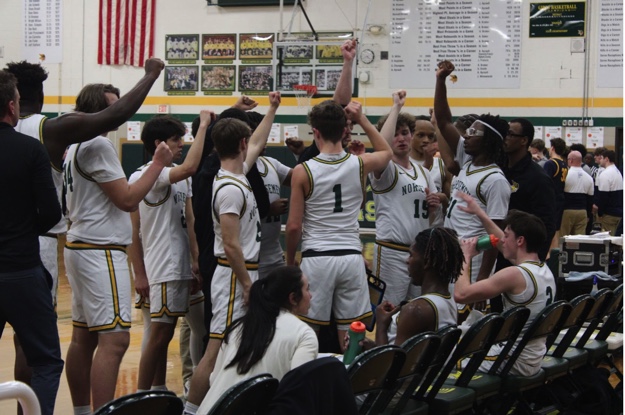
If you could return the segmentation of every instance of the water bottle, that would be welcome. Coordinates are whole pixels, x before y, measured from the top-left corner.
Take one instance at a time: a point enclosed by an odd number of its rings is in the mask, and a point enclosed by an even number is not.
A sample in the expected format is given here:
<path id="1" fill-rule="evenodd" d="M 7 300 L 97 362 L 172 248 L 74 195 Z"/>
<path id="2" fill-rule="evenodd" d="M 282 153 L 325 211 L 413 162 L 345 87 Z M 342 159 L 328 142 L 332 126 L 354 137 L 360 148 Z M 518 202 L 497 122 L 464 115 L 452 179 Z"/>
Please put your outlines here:
<path id="1" fill-rule="evenodd" d="M 348 332 L 349 340 L 349 344 L 347 349 L 344 354 L 343 359 L 343 363 L 348 366 L 360 352 L 362 348 L 359 342 L 364 339 L 366 327 L 362 322 L 358 321 L 351 323 Z"/>
<path id="2" fill-rule="evenodd" d="M 478 238 L 477 241 L 476 247 L 477 251 L 485 251 L 494 247 L 496 247 L 499 241 L 499 238 L 492 234 L 488 235 L 484 235 Z"/>
<path id="3" fill-rule="evenodd" d="M 594 295 L 598 290 L 598 279 L 597 275 L 593 275 L 593 283 L 592 288 L 590 293 L 594 296 Z"/>

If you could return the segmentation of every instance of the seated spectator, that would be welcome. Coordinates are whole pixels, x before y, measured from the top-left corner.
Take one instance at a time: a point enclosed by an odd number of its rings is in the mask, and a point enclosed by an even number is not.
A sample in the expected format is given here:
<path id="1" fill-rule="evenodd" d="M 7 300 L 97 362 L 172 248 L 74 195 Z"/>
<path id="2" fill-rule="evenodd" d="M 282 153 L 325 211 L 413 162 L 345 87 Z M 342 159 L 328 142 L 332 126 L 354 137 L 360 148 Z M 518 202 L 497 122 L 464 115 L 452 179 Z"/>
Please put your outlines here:
<path id="1" fill-rule="evenodd" d="M 206 414 L 226 390 L 237 383 L 259 374 L 268 373 L 279 380 L 290 370 L 316 358 L 318 353 L 318 342 L 314 331 L 296 316 L 308 314 L 311 297 L 307 278 L 297 266 L 284 266 L 275 269 L 265 279 L 255 281 L 250 289 L 248 309 L 245 315 L 233 323 L 226 331 L 224 340 L 218 355 L 214 370 L 210 378 L 210 388 L 198 410 L 197 414 Z"/>
<path id="2" fill-rule="evenodd" d="M 388 344 L 400 345 L 409 338 L 426 331 L 435 331 L 445 326 L 457 324 L 457 306 L 449 290 L 449 285 L 456 281 L 463 267 L 463 256 L 456 232 L 448 228 L 437 227 L 423 230 L 418 234 L 410 248 L 410 256 L 408 260 L 408 270 L 412 284 L 422 287 L 422 295 L 406 303 L 395 306 L 386 300 L 376 308 L 376 341 L 365 340 L 364 348 Z"/>

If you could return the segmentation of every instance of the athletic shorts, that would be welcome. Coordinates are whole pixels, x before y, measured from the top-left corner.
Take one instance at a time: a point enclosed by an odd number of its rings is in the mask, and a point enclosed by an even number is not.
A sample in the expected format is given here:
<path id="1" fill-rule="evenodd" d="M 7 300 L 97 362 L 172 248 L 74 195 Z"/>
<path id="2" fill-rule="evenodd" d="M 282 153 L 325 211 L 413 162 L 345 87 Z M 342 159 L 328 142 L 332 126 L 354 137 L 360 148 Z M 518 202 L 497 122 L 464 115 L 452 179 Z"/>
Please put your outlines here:
<path id="1" fill-rule="evenodd" d="M 312 296 L 309 313 L 305 316 L 301 316 L 302 320 L 312 324 L 321 325 L 329 325 L 331 311 L 333 312 L 338 328 L 342 330 L 347 329 L 351 322 L 368 319 L 372 317 L 367 277 L 362 255 L 358 254 L 335 256 L 303 256 L 301 263 L 301 269 L 308 278 Z"/>
<path id="2" fill-rule="evenodd" d="M 191 280 L 177 280 L 175 281 L 169 281 L 161 283 L 150 284 L 150 317 L 152 322 L 168 323 L 175 324 L 177 317 L 183 317 L 188 312 L 190 299 L 189 297 Z"/>
<path id="3" fill-rule="evenodd" d="M 58 284 L 58 240 L 57 235 L 45 235 L 39 237 L 40 253 L 41 260 L 44 266 L 51 276 L 53 283 L 51 291 L 53 304 L 56 307 Z"/>
<path id="4" fill-rule="evenodd" d="M 228 266 L 226 261 L 219 259 L 218 264 L 212 278 L 211 283 L 212 318 L 210 324 L 210 338 L 223 339 L 226 328 L 230 326 L 233 321 L 243 316 L 246 310 L 243 304 L 243 290 L 232 269 Z M 258 264 L 246 263 L 246 267 L 252 283 L 258 279 Z"/>
<path id="5" fill-rule="evenodd" d="M 190 295 L 190 306 L 192 306 L 201 303 L 205 301 L 205 297 L 204 294 L 202 290 L 199 290 L 197 293 Z"/>
<path id="6" fill-rule="evenodd" d="M 74 327 L 87 328 L 91 331 L 117 331 L 128 330 L 131 325 L 131 315 L 130 311 L 131 297 L 131 289 L 129 269 L 125 247 L 116 245 L 101 246 L 83 243 L 74 243 L 68 242 L 65 247 L 64 253 L 67 275 L 72 291 L 72 318 Z"/>
<path id="7" fill-rule="evenodd" d="M 373 273 L 386 283 L 384 295 L 384 299 L 390 302 L 394 305 L 398 305 L 412 295 L 410 289 L 412 285 L 411 280 L 408 274 L 408 267 L 407 262 L 409 255 L 409 247 L 385 242 L 376 242 L 373 258 Z"/>

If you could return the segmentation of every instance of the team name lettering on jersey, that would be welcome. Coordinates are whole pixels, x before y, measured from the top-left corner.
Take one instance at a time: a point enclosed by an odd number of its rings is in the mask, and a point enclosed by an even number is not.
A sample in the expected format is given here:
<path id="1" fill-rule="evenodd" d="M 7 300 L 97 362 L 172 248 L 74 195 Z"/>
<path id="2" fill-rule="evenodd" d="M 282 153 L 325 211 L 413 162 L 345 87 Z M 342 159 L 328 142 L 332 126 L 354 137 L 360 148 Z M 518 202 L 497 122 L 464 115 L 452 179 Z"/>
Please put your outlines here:
<path id="1" fill-rule="evenodd" d="M 402 186 L 402 196 L 409 194 L 418 192 L 425 193 L 425 188 L 421 185 L 416 184 L 412 183 L 407 185 Z"/>
<path id="2" fill-rule="evenodd" d="M 452 189 L 461 191 L 466 194 L 471 194 L 468 188 L 463 182 L 459 180 L 455 180 L 452 185 Z"/>
<path id="3" fill-rule="evenodd" d="M 175 203 L 178 203 L 182 201 L 186 201 L 187 194 L 184 192 L 179 191 L 174 195 L 174 199 Z"/>
<path id="4" fill-rule="evenodd" d="M 269 194 L 280 194 L 280 187 L 279 185 L 269 184 L 265 184 L 266 189 Z"/>

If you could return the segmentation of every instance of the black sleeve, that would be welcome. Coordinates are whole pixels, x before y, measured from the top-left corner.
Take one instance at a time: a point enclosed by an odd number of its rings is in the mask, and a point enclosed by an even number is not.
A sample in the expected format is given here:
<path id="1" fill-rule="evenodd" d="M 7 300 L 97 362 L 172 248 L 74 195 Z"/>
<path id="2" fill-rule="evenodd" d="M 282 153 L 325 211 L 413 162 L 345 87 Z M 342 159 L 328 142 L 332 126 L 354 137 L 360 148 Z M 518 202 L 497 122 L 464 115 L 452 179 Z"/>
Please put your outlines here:
<path id="1" fill-rule="evenodd" d="M 61 209 L 51 173 L 51 163 L 46 151 L 42 144 L 37 142 L 33 149 L 33 164 L 32 181 L 35 206 L 37 211 L 36 226 L 36 230 L 40 235 L 45 233 L 58 223 L 61 218 Z"/>
<path id="2" fill-rule="evenodd" d="M 300 164 L 313 158 L 320 154 L 320 152 L 313 139 L 313 143 L 310 146 L 305 149 L 303 153 L 299 156 L 298 160 L 298 164 Z"/>
<path id="3" fill-rule="evenodd" d="M 263 219 L 267 217 L 269 213 L 270 205 L 268 193 L 265 187 L 264 182 L 255 164 L 254 164 L 248 172 L 246 176 L 251 186 L 256 200 L 260 218 Z"/>

